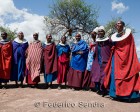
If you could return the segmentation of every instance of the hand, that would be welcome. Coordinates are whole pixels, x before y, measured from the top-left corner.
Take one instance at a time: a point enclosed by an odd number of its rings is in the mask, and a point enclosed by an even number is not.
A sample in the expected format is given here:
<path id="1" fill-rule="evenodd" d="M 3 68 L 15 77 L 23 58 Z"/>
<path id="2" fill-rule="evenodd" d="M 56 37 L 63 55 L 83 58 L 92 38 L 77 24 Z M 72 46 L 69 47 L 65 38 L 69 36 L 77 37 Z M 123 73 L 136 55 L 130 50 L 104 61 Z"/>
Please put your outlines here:
<path id="1" fill-rule="evenodd" d="M 79 51 L 75 54 L 81 54 L 79 55 L 83 54 L 83 51 Z"/>

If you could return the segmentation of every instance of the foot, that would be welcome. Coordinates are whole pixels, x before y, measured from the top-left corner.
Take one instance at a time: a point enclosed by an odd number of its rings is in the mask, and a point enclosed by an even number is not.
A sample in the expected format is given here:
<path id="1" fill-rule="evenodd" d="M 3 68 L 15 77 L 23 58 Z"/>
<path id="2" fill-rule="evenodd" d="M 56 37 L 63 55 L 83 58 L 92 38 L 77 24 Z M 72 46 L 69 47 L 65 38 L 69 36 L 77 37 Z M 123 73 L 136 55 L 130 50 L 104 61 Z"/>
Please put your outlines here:
<path id="1" fill-rule="evenodd" d="M 19 82 L 15 81 L 16 87 L 18 87 L 18 83 Z"/>
<path id="2" fill-rule="evenodd" d="M 21 85 L 19 85 L 18 88 L 23 88 L 23 86 Z"/>
<path id="3" fill-rule="evenodd" d="M 72 91 L 75 91 L 75 88 L 72 88 Z"/>
<path id="4" fill-rule="evenodd" d="M 52 89 L 50 86 L 48 88 L 49 90 Z"/>
<path id="5" fill-rule="evenodd" d="M 53 88 L 52 81 L 49 86 L 51 88 Z"/>
<path id="6" fill-rule="evenodd" d="M 95 92 L 99 91 L 95 88 L 90 89 L 93 91 L 91 92 Z"/>
<path id="7" fill-rule="evenodd" d="M 108 91 L 104 91 L 103 93 L 102 91 L 102 97 L 106 97 L 104 96 L 108 95 Z"/>
<path id="8" fill-rule="evenodd" d="M 130 99 L 129 97 L 128 102 L 131 103 L 132 101 L 131 97 Z"/>
<path id="9" fill-rule="evenodd" d="M 48 83 L 45 84 L 46 89 L 50 88 L 49 87 Z"/>
<path id="10" fill-rule="evenodd" d="M 58 86 L 58 90 L 61 90 L 61 86 Z"/>
<path id="11" fill-rule="evenodd" d="M 103 91 L 99 90 L 96 92 L 98 95 L 102 95 L 102 92 Z"/>
<path id="12" fill-rule="evenodd" d="M 6 89 L 7 87 L 7 83 L 8 82 L 4 83 L 4 87 L 2 87 Z"/>
<path id="13" fill-rule="evenodd" d="M 19 86 L 19 88 L 23 88 L 23 82 L 22 80 Z"/>
<path id="14" fill-rule="evenodd" d="M 38 88 L 38 84 L 33 85 L 36 87 L 34 88 Z"/>
<path id="15" fill-rule="evenodd" d="M 92 92 L 92 89 L 90 87 L 89 92 Z"/>

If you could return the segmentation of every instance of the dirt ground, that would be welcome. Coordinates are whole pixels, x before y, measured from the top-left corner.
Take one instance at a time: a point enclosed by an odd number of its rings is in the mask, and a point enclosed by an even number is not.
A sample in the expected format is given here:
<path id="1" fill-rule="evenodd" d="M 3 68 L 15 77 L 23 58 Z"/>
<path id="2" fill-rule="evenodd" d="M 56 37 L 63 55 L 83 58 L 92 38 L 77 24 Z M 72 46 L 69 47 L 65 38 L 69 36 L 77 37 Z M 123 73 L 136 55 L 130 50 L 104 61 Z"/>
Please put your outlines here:
<path id="1" fill-rule="evenodd" d="M 123 101 L 117 101 L 113 100 L 108 97 L 102 97 L 94 92 L 81 90 L 79 91 L 74 91 L 70 89 L 62 88 L 64 89 L 58 90 L 57 87 L 56 82 L 53 83 L 55 84 L 52 89 L 46 89 L 44 83 L 42 75 L 42 80 L 38 88 L 28 87 L 25 83 L 23 88 L 16 88 L 13 82 L 11 82 L 7 85 L 7 89 L 0 89 L 0 112 L 140 112 L 140 100 L 137 100 L 130 103 Z"/>

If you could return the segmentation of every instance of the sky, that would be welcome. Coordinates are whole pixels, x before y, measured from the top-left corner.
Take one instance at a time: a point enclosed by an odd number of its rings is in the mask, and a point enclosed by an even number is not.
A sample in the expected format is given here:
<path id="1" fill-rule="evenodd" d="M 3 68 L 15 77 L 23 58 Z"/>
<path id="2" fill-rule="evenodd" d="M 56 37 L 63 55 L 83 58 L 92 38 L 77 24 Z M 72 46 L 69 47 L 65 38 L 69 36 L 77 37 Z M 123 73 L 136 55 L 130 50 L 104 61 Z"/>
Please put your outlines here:
<path id="1" fill-rule="evenodd" d="M 48 16 L 50 11 L 50 7 L 53 3 L 57 1 L 58 0 L 0 0 L 0 26 L 4 26 L 8 27 L 12 30 L 13 30 L 17 29 L 17 33 L 19 31 L 23 31 L 27 40 L 31 40 L 32 38 L 32 34 L 36 32 L 39 32 L 39 38 L 44 41 L 45 39 L 46 32 L 43 30 L 45 26 L 44 27 L 43 19 L 44 21 L 44 16 Z M 99 19 L 97 19 L 100 25 L 104 25 L 114 17 L 122 17 L 122 19 L 125 23 L 130 25 L 131 27 L 135 29 L 136 33 L 134 35 L 137 51 L 139 57 L 140 59 L 140 16 L 139 12 L 140 10 L 139 3 L 140 5 L 140 0 L 94 0 L 84 0 L 87 4 L 91 4 L 93 7 L 94 8 L 95 7 L 99 9 L 98 18 Z"/>

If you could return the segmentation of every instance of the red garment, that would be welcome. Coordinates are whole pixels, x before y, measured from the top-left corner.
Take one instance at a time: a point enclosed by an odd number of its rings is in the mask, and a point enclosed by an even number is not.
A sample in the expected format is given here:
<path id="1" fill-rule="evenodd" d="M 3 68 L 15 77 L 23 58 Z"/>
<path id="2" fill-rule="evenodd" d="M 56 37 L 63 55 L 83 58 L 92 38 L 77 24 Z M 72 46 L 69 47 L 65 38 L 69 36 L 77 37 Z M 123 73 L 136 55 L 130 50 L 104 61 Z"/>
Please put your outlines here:
<path id="1" fill-rule="evenodd" d="M 81 88 L 82 87 L 82 83 L 84 72 L 78 70 L 74 70 L 71 66 L 70 68 L 67 75 L 68 86 Z"/>
<path id="2" fill-rule="evenodd" d="M 112 54 L 107 65 L 105 69 L 106 76 L 105 77 L 104 84 L 105 88 L 109 88 L 110 79 L 111 69 L 111 64 L 113 53 L 114 55 L 114 59 L 115 79 L 116 91 L 116 95 L 121 96 L 126 96 L 130 95 L 133 91 L 139 91 L 140 89 L 140 78 L 139 74 L 140 70 L 140 65 L 137 57 L 135 45 L 133 37 L 131 33 L 128 37 L 121 41 L 117 42 L 115 46 L 113 46 L 112 50 Z"/>
<path id="3" fill-rule="evenodd" d="M 89 47 L 90 45 L 89 50 L 95 52 L 95 49 L 96 43 L 91 42 L 89 45 Z"/>
<path id="4" fill-rule="evenodd" d="M 40 76 L 38 76 L 32 81 L 31 75 L 29 73 L 26 77 L 26 83 L 32 85 L 38 84 L 40 81 Z"/>
<path id="5" fill-rule="evenodd" d="M 87 87 L 94 88 L 95 86 L 95 84 L 96 83 L 92 82 L 91 78 L 92 80 L 92 76 L 90 72 L 92 71 L 85 70 L 83 79 L 82 83 L 82 87 Z"/>
<path id="6" fill-rule="evenodd" d="M 13 43 L 9 42 L 5 44 L 0 44 L 0 78 L 3 79 L 10 79 L 11 66 L 12 56 L 12 44 Z"/>
<path id="7" fill-rule="evenodd" d="M 51 43 L 53 44 L 47 45 L 46 46 L 44 49 L 44 57 L 45 69 L 45 73 L 48 74 L 53 73 L 57 71 L 57 54 L 56 47 L 55 43 Z"/>
<path id="8" fill-rule="evenodd" d="M 58 70 L 57 83 L 61 84 L 62 83 L 66 82 L 66 77 L 69 67 L 69 53 L 63 53 L 62 55 L 58 57 Z"/>

